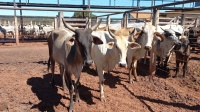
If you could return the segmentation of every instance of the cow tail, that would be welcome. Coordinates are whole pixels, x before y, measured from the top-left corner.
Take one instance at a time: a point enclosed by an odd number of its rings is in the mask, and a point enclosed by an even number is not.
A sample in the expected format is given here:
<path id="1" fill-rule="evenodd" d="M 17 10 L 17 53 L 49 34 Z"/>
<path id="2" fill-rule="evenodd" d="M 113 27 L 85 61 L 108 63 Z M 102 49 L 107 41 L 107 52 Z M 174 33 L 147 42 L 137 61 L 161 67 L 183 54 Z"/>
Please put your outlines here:
<path id="1" fill-rule="evenodd" d="M 49 69 L 51 64 L 50 61 L 51 63 L 50 57 L 49 57 L 47 65 L 48 68 L 47 69 L 49 73 Z"/>

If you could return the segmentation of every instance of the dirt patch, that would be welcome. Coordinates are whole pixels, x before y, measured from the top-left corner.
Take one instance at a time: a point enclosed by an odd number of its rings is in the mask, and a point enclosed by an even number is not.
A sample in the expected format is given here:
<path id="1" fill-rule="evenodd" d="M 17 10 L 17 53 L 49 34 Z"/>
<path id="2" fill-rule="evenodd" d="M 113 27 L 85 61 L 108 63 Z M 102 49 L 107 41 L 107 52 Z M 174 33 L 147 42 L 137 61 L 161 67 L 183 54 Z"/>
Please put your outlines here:
<path id="1" fill-rule="evenodd" d="M 129 84 L 128 79 L 128 70 L 118 67 L 109 73 L 111 74 L 106 73 L 105 76 L 105 86 L 104 84 L 105 92 L 106 102 L 100 102 L 100 95 L 98 85 L 99 79 L 93 67 L 85 68 L 84 69 L 81 75 L 81 80 L 80 93 L 81 101 L 75 103 L 75 111 L 80 112 L 143 112 L 174 111 L 185 112 L 200 111 L 200 53 L 193 52 L 191 55 L 188 67 L 188 73 L 185 79 L 180 75 L 176 78 L 171 78 L 174 74 L 173 70 L 175 66 L 174 55 L 169 64 L 169 69 L 162 72 L 157 72 L 157 76 L 154 77 L 153 81 L 149 80 L 148 71 L 148 66 L 141 61 L 138 66 L 139 82 L 134 82 L 133 84 Z M 58 71 L 58 67 L 56 68 L 55 83 L 55 87 L 52 88 L 50 83 L 51 77 L 47 70 L 48 48 L 46 42 L 35 42 L 31 43 L 21 43 L 18 47 L 13 43 L 7 43 L 3 45 L 0 45 L 0 83 L 0 111 L 19 112 L 36 112 L 41 111 L 56 112 L 67 111 L 69 104 L 69 93 L 64 93 L 62 89 L 62 81 Z"/>

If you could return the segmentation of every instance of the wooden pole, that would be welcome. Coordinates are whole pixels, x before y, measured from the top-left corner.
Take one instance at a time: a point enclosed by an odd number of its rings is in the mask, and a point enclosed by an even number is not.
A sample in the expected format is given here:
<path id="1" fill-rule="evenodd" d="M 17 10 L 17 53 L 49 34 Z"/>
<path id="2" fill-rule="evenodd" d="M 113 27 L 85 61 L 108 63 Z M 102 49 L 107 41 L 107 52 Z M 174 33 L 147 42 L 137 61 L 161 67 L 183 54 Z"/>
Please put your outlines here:
<path id="1" fill-rule="evenodd" d="M 150 53 L 150 61 L 149 72 L 152 77 L 155 75 L 156 71 L 156 56 L 154 52 L 155 52 L 156 48 L 152 47 L 152 49 Z M 152 21 L 153 19 L 152 26 L 153 24 L 156 28 L 157 30 L 157 26 L 159 23 L 159 10 L 155 9 L 153 9 L 153 17 Z M 155 44 L 154 41 L 153 44 Z"/>
<path id="2" fill-rule="evenodd" d="M 54 29 L 57 29 L 58 27 L 58 21 L 57 17 L 55 18 L 54 19 Z"/>
<path id="3" fill-rule="evenodd" d="M 20 10 L 20 31 L 21 35 L 20 33 L 22 40 L 23 43 L 24 41 L 24 36 L 23 23 L 22 10 Z M 18 1 L 21 3 L 21 0 Z M 21 6 L 18 7 L 21 8 Z"/>
<path id="4" fill-rule="evenodd" d="M 59 12 L 58 15 L 58 28 L 64 28 L 63 22 L 62 21 L 63 16 L 64 18 L 63 13 L 64 12 Z"/>
<path id="5" fill-rule="evenodd" d="M 160 14 L 159 10 L 155 9 L 153 9 L 153 15 L 152 22 L 152 26 L 153 24 L 156 28 L 157 30 L 157 26 L 159 23 L 159 12 Z"/>
<path id="6" fill-rule="evenodd" d="M 15 27 L 14 28 L 15 32 L 15 36 L 14 36 L 16 40 L 16 45 L 19 45 L 19 40 L 18 31 L 17 18 L 16 14 L 16 10 L 14 10 L 14 21 Z M 14 8 L 16 8 L 15 0 L 14 1 Z"/>
<path id="7" fill-rule="evenodd" d="M 185 14 L 181 14 L 181 25 L 184 26 L 185 24 Z"/>
<path id="8" fill-rule="evenodd" d="M 90 12 L 89 12 L 88 16 L 89 22 L 88 23 L 90 29 L 91 26 L 91 12 Z M 90 4 L 90 0 L 88 0 L 88 10 L 90 11 Z"/>
<path id="9" fill-rule="evenodd" d="M 127 14 L 128 13 L 124 13 L 123 16 L 122 22 L 122 26 L 120 26 L 126 28 L 127 26 L 128 19 Z"/>

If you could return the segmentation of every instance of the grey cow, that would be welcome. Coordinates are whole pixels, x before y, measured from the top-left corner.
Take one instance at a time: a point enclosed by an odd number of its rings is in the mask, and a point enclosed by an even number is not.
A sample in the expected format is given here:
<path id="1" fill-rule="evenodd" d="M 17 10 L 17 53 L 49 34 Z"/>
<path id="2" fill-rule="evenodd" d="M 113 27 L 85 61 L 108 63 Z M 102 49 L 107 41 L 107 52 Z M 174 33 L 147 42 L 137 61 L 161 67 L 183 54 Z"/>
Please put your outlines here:
<path id="1" fill-rule="evenodd" d="M 174 51 L 175 49 L 176 61 L 176 73 L 174 77 L 178 77 L 177 76 L 179 72 L 179 65 L 180 63 L 183 64 L 183 70 L 182 68 L 183 72 L 183 77 L 187 76 L 186 75 L 188 63 L 190 55 L 190 47 L 188 38 L 182 38 L 180 39 L 181 43 L 181 46 L 175 46 Z"/>
<path id="2" fill-rule="evenodd" d="M 87 29 L 75 29 L 69 25 L 64 22 L 64 20 L 63 19 L 64 26 L 70 30 L 64 29 L 57 29 L 50 32 L 48 39 L 49 54 L 50 58 L 49 59 L 51 63 L 52 78 L 52 82 L 54 82 L 54 80 L 53 75 L 54 77 L 55 62 L 56 62 L 64 68 L 61 72 L 64 90 L 66 85 L 65 82 L 67 83 L 67 86 L 69 90 L 70 96 L 70 102 L 69 111 L 71 112 L 75 109 L 74 108 L 73 94 L 75 90 L 76 100 L 76 102 L 80 100 L 78 88 L 79 84 L 80 76 L 84 63 L 89 65 L 93 63 L 93 62 L 90 55 L 90 48 L 92 44 L 92 43 L 97 44 L 102 44 L 103 42 L 97 37 L 92 37 L 91 34 L 99 25 L 101 21 L 100 21 L 92 27 Z M 73 73 L 75 77 L 75 81 L 73 84 L 72 75 Z M 49 67 L 50 63 L 48 63 Z M 68 31 L 71 30 L 72 32 Z"/>

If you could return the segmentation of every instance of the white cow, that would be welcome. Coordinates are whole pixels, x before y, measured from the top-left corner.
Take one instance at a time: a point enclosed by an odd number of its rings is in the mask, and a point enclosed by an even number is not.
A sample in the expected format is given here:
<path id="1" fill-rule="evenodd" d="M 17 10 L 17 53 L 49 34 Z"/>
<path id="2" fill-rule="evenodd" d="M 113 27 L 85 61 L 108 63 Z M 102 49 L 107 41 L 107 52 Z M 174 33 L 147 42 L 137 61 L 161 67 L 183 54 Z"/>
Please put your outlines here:
<path id="1" fill-rule="evenodd" d="M 160 67 L 160 61 L 162 66 L 164 63 L 164 68 L 166 68 L 168 60 L 169 60 L 169 57 L 171 53 L 172 52 L 175 45 L 179 45 L 177 46 L 181 45 L 181 43 L 177 35 L 175 35 L 179 33 L 174 31 L 175 30 L 169 29 L 165 29 L 162 35 L 164 36 L 164 38 L 162 42 L 160 41 L 155 40 L 154 44 L 153 45 L 154 49 L 153 51 L 158 58 L 158 64 Z M 179 35 L 181 35 L 180 33 Z M 165 63 L 164 61 L 165 59 Z"/>
<path id="2" fill-rule="evenodd" d="M 124 29 L 119 30 L 121 33 L 116 36 L 113 34 L 110 35 L 111 32 L 108 33 L 108 31 L 97 31 L 92 33 L 92 35 L 100 38 L 103 42 L 103 44 L 101 45 L 97 45 L 93 44 L 92 46 L 91 55 L 97 68 L 97 72 L 99 77 L 99 79 L 100 95 L 101 101 L 105 101 L 104 91 L 103 90 L 104 76 L 104 71 L 108 71 L 112 70 L 115 66 L 117 64 L 120 62 L 122 57 L 124 58 L 124 62 L 126 58 L 126 54 L 128 47 L 135 49 L 140 48 L 140 45 L 134 42 L 128 42 L 129 34 L 129 29 L 124 28 Z M 123 32 L 120 31 L 123 30 Z M 125 51 L 122 51 L 123 50 Z M 126 62 L 125 63 L 126 65 Z"/>
<path id="3" fill-rule="evenodd" d="M 155 30 L 155 26 L 149 24 L 145 24 L 141 30 L 139 31 L 134 35 L 137 43 L 138 43 L 142 46 L 141 47 L 140 49 L 128 49 L 127 54 L 127 60 L 129 71 L 129 82 L 131 83 L 133 82 L 132 75 L 133 74 L 136 80 L 137 81 L 138 81 L 137 76 L 136 67 L 137 69 L 137 61 L 143 57 L 145 56 L 146 52 L 147 51 L 151 50 L 152 46 L 152 43 L 154 38 L 159 38 L 157 39 L 163 40 L 163 36 L 159 33 L 154 31 L 157 31 Z"/>
<path id="4" fill-rule="evenodd" d="M 11 38 L 14 38 L 14 34 L 15 30 L 14 32 L 14 26 L 8 25 L 10 26 L 2 26 L 2 28 L 6 30 L 6 37 L 11 36 Z"/>
<path id="5" fill-rule="evenodd" d="M 24 29 L 23 27 L 25 35 L 30 37 L 34 38 L 39 36 L 39 26 L 35 25 L 24 25 Z"/>

